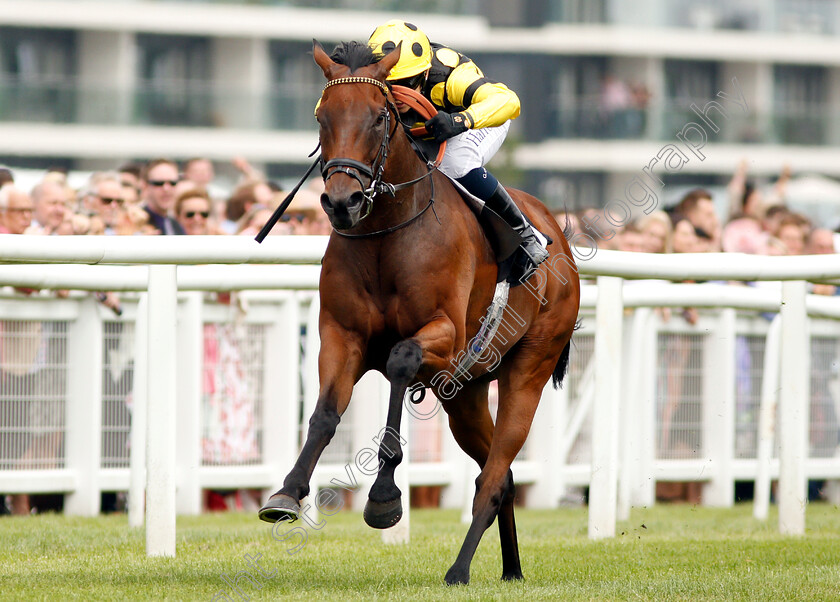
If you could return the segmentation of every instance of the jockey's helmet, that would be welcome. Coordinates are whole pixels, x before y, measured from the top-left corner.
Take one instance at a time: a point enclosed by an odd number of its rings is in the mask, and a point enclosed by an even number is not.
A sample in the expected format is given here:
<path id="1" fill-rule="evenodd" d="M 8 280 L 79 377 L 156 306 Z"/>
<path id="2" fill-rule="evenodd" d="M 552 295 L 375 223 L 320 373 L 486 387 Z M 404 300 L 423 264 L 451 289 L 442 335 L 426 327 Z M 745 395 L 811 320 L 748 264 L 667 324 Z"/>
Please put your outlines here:
<path id="1" fill-rule="evenodd" d="M 413 77 L 425 72 L 431 65 L 431 50 L 430 43 L 426 35 L 415 25 L 399 20 L 391 20 L 376 28 L 370 37 L 368 44 L 376 54 L 386 55 L 402 42 L 400 57 L 398 62 L 392 69 L 387 80 L 402 80 Z"/>

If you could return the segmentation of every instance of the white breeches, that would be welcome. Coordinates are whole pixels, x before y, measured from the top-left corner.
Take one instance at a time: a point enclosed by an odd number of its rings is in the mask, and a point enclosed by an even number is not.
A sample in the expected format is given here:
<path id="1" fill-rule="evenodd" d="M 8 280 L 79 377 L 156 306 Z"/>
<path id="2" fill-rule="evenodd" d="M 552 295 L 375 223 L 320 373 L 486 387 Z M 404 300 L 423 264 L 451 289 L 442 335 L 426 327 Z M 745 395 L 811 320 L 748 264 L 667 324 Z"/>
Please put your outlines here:
<path id="1" fill-rule="evenodd" d="M 510 127 L 510 120 L 499 126 L 469 130 L 447 140 L 447 145 L 439 170 L 453 179 L 462 177 L 474 169 L 485 165 L 497 152 L 505 139 Z"/>

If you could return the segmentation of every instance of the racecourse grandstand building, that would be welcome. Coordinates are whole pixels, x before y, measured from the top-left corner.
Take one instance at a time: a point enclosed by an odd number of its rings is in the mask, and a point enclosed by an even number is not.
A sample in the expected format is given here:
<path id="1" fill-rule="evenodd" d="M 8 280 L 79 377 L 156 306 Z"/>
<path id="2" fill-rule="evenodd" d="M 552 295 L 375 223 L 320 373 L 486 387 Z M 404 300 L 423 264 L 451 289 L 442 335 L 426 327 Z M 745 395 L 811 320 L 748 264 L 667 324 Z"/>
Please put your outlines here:
<path id="1" fill-rule="evenodd" d="M 741 159 L 748 159 L 752 175 L 773 179 L 787 163 L 796 172 L 810 171 L 840 177 L 840 2 L 827 0 L 464 0 L 388 1 L 302 0 L 298 1 L 0 0 L 0 164 L 38 168 L 56 165 L 82 170 L 112 168 L 124 161 L 160 156 L 213 158 L 222 174 L 231 157 L 243 155 L 278 179 L 300 174 L 318 140 L 312 112 L 324 80 L 309 54 L 313 37 L 329 48 L 339 40 L 366 39 L 376 25 L 395 16 L 418 24 L 433 40 L 455 47 L 475 60 L 488 77 L 505 82 L 521 96 L 523 110 L 493 168 L 503 181 L 535 193 L 553 208 L 602 205 L 610 198 L 641 193 L 639 183 L 724 185 Z"/>

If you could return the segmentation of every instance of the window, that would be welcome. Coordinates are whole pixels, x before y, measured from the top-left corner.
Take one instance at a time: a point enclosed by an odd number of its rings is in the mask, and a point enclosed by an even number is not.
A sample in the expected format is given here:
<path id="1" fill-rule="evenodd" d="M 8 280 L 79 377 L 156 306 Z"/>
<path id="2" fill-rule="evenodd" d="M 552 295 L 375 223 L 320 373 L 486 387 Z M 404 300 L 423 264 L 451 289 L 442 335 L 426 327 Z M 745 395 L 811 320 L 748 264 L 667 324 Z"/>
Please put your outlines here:
<path id="1" fill-rule="evenodd" d="M 719 64 L 711 62 L 670 60 L 665 62 L 665 91 L 666 97 L 663 109 L 663 133 L 666 139 L 670 139 L 688 123 L 697 121 L 698 117 L 690 108 L 693 103 L 701 109 L 710 101 L 719 101 L 716 95 L 719 90 Z M 717 124 L 721 131 L 715 134 L 710 128 L 707 132 L 710 140 L 720 139 L 726 134 L 728 126 Z"/>
<path id="2" fill-rule="evenodd" d="M 524 188 L 537 190 L 536 195 L 552 212 L 565 211 L 573 212 L 592 207 L 598 208 L 604 206 L 605 184 L 605 173 L 565 172 L 535 172 L 530 175 L 534 180 L 533 185 Z"/>
<path id="3" fill-rule="evenodd" d="M 74 81 L 76 73 L 76 37 L 74 32 L 61 30 L 34 30 L 22 28 L 0 28 L 0 118 L 4 121 L 69 122 L 75 120 L 76 93 Z"/>
<path id="4" fill-rule="evenodd" d="M 605 0 L 555 0 L 550 2 L 549 13 L 549 20 L 552 21 L 568 23 L 603 23 L 607 22 L 607 9 Z"/>
<path id="5" fill-rule="evenodd" d="M 137 120 L 145 124 L 182 126 L 211 126 L 214 122 L 212 111 L 211 67 L 208 41 L 203 38 L 179 36 L 137 35 L 138 55 L 138 82 L 135 99 L 135 109 Z"/>
<path id="6" fill-rule="evenodd" d="M 269 127 L 277 129 L 295 129 L 316 130 L 317 126 L 314 116 L 314 110 L 322 89 L 326 81 L 320 68 L 315 63 L 312 57 L 310 44 L 273 42 L 270 47 L 271 72 L 272 76 L 269 97 Z M 324 47 L 327 52 L 332 52 L 332 45 L 324 43 Z"/>
<path id="7" fill-rule="evenodd" d="M 555 69 L 550 101 L 551 113 L 548 121 L 551 125 L 549 134 L 563 138 L 602 138 L 607 136 L 606 127 L 599 106 L 601 90 L 606 70 L 606 59 L 602 57 L 561 58 Z"/>
<path id="8" fill-rule="evenodd" d="M 778 142 L 793 144 L 825 144 L 825 134 L 829 129 L 828 93 L 826 68 L 820 67 L 784 65 L 777 65 L 774 69 L 774 131 Z"/>

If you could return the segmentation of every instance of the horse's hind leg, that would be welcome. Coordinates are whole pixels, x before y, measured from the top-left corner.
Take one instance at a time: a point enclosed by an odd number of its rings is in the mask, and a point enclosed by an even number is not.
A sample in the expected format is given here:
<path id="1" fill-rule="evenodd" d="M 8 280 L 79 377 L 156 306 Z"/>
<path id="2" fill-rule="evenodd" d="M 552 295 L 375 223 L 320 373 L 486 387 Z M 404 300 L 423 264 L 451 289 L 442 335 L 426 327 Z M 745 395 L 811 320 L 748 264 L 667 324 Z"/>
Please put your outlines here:
<path id="1" fill-rule="evenodd" d="M 443 405 L 449 416 L 450 429 L 457 443 L 483 470 L 489 454 L 494 428 L 493 421 L 488 409 L 487 398 L 489 383 L 465 387 L 455 398 Z M 502 580 L 522 579 L 522 574 L 514 518 L 514 505 L 515 491 L 512 472 L 508 471 L 506 487 L 498 518 L 503 567 Z M 476 497 L 477 499 L 480 481 L 476 481 Z"/>
<path id="2" fill-rule="evenodd" d="M 473 520 L 455 562 L 444 577 L 448 585 L 469 583 L 470 563 L 483 534 L 500 512 L 500 530 L 503 548 L 509 551 L 503 555 L 504 561 L 503 578 L 512 579 L 521 577 L 517 550 L 515 557 L 511 551 L 516 542 L 512 503 L 512 487 L 509 487 L 510 465 L 526 440 L 540 396 L 542 386 L 547 380 L 553 367 L 545 362 L 546 378 L 540 378 L 541 368 L 536 374 L 530 370 L 519 370 L 509 367 L 507 375 L 500 379 L 500 395 L 499 408 L 489 456 L 477 480 L 477 492 L 473 507 Z M 515 385 L 508 382 L 510 373 L 516 374 Z"/>
<path id="3" fill-rule="evenodd" d="M 523 578 L 520 559 L 514 514 L 514 505 L 516 490 L 514 483 L 512 470 L 508 469 L 506 482 L 498 515 L 498 522 L 503 565 L 502 580 L 518 580 Z"/>

